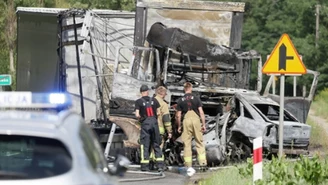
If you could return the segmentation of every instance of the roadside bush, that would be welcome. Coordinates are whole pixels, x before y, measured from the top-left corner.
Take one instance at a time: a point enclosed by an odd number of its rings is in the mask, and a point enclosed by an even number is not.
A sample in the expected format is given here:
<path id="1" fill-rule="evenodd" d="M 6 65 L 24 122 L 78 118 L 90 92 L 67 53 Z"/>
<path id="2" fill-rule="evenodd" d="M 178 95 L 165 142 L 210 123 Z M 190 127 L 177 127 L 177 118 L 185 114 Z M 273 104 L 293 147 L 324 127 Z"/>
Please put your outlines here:
<path id="1" fill-rule="evenodd" d="M 251 178 L 253 173 L 253 162 L 252 158 L 248 158 L 246 164 L 246 166 L 239 167 L 238 166 L 235 166 L 239 168 L 238 169 L 240 175 L 242 175 L 242 176 L 247 178 Z"/>
<path id="2" fill-rule="evenodd" d="M 280 158 L 274 158 L 270 161 L 264 163 L 263 172 L 263 179 L 255 182 L 256 185 L 309 185 L 320 184 L 327 183 L 328 177 L 328 166 L 327 161 L 322 159 L 317 155 L 312 158 L 302 157 L 294 162 L 286 160 L 284 157 Z M 247 165 L 243 167 L 239 167 L 238 170 L 240 175 L 246 178 L 252 178 L 253 168 L 252 159 L 247 159 Z"/>
<path id="3" fill-rule="evenodd" d="M 328 178 L 328 169 L 327 162 L 326 160 L 322 161 L 317 155 L 312 159 L 311 159 L 301 156 L 301 159 L 295 164 L 294 169 L 294 174 L 296 178 L 306 181 L 307 183 L 314 184 L 319 184 L 325 182 Z"/>

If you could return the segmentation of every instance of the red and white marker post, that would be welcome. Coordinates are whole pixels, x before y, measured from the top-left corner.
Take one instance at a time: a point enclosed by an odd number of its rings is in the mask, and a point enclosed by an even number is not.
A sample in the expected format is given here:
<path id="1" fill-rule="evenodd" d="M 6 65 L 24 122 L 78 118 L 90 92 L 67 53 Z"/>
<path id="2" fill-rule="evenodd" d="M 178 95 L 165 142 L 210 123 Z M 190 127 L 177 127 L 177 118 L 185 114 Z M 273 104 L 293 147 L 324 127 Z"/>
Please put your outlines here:
<path id="1" fill-rule="evenodd" d="M 262 137 L 258 137 L 253 140 L 253 183 L 258 180 L 262 179 Z"/>

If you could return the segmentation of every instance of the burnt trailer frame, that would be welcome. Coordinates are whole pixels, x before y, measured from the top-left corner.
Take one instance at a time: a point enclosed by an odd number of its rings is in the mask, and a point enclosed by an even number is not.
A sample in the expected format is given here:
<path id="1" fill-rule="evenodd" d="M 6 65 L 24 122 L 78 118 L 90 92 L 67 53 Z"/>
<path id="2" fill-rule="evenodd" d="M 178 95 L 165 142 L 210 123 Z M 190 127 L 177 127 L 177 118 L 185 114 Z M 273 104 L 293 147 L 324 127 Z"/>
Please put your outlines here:
<path id="1" fill-rule="evenodd" d="M 229 50 L 238 51 L 238 59 L 232 62 L 238 65 L 223 64 L 217 64 L 219 68 L 230 71 L 225 71 L 201 72 L 201 76 L 205 73 L 216 75 L 216 79 L 218 75 L 231 74 L 224 76 L 223 82 L 219 85 L 210 85 L 206 84 L 207 87 L 194 88 L 194 91 L 200 93 L 205 92 L 206 96 L 210 94 L 222 91 L 222 94 L 233 94 L 234 88 L 249 89 L 250 72 L 252 65 L 254 59 L 258 60 L 257 81 L 256 90 L 260 91 L 262 87 L 262 76 L 261 69 L 262 65 L 261 56 L 255 51 L 249 51 L 243 52 L 240 48 L 244 9 L 245 3 L 231 2 L 195 1 L 189 1 L 185 2 L 180 0 L 173 2 L 169 2 L 158 0 L 138 0 L 136 5 L 134 45 L 135 49 L 132 73 L 138 74 L 136 70 L 140 64 L 143 52 L 137 49 L 139 47 L 152 47 L 159 50 L 160 57 L 161 62 L 165 60 L 163 71 L 159 74 L 155 74 L 156 83 L 149 83 L 146 81 L 138 81 L 138 83 L 145 83 L 151 86 L 164 85 L 175 94 L 168 95 L 174 97 L 179 97 L 183 91 L 178 85 L 174 85 L 166 84 L 167 74 L 167 68 L 172 65 L 166 65 L 169 63 L 171 54 L 176 55 L 184 55 L 185 61 L 191 58 L 200 56 L 191 56 L 190 53 L 182 52 L 176 53 L 172 48 L 168 47 L 164 48 L 154 47 L 152 42 L 148 42 L 147 38 L 151 30 L 153 23 L 158 22 L 160 15 L 166 19 L 164 24 L 169 23 L 176 25 L 176 26 L 166 25 L 170 28 L 175 29 L 179 26 L 183 26 L 181 37 L 185 35 L 191 36 L 195 34 L 186 32 L 188 25 L 183 23 L 194 22 L 200 25 L 192 27 L 196 29 L 195 37 L 191 39 L 185 44 L 192 43 L 195 38 L 199 38 L 201 42 L 206 42 L 206 39 L 212 39 L 214 46 L 225 47 L 229 47 Z M 116 115 L 125 113 L 130 114 L 133 112 L 133 107 L 126 107 L 128 101 L 132 104 L 133 98 L 124 98 L 121 91 L 117 91 L 112 94 L 113 101 L 126 111 L 121 111 L 118 109 L 111 109 L 110 113 Z M 202 18 L 187 18 L 183 15 L 179 14 L 180 11 L 193 15 L 200 13 L 204 15 L 205 23 L 209 28 L 215 28 L 219 29 L 221 35 L 210 35 L 214 34 L 205 29 L 201 22 Z M 198 60 L 203 71 L 208 69 L 205 64 L 206 57 Z M 222 28 L 213 20 L 218 20 L 222 21 Z M 223 35 L 225 36 L 229 35 L 229 38 L 224 37 L 223 39 L 217 38 Z M 164 79 L 164 82 L 159 81 L 158 76 Z M 181 39 L 174 41 L 181 44 Z M 203 34 L 206 35 L 202 38 L 199 37 Z M 217 42 L 223 42 L 222 46 Z M 121 79 L 119 83 L 124 83 Z M 114 86 L 119 84 L 115 84 L 114 78 Z M 127 82 L 125 86 L 129 86 Z M 224 35 L 225 31 L 228 34 Z M 115 78 L 120 80 L 120 77 Z M 171 98 L 168 98 L 170 103 Z M 180 64 L 174 64 L 173 66 Z"/>
<path id="2" fill-rule="evenodd" d="M 191 10 L 198 10 L 221 11 L 229 11 L 233 12 L 232 16 L 232 20 L 233 24 L 231 26 L 230 43 L 228 46 L 235 49 L 240 49 L 241 45 L 243 21 L 245 3 L 237 2 L 224 2 L 202 1 L 184 1 L 178 0 L 173 3 L 168 1 L 154 0 L 137 0 L 136 10 L 135 35 L 134 46 L 144 46 L 144 42 L 145 42 L 148 31 L 147 30 L 147 13 L 149 8 L 158 9 L 167 9 L 186 10 L 184 9 Z"/>

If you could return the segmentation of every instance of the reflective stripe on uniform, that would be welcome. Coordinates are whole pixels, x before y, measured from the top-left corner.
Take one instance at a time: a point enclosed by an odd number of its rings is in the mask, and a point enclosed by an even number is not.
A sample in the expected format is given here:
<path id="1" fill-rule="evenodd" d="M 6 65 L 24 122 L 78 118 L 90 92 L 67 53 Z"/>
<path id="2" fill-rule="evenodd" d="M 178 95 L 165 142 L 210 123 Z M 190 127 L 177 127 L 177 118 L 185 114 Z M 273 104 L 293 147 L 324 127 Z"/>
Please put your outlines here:
<path id="1" fill-rule="evenodd" d="M 167 132 L 170 133 L 172 132 L 172 127 L 171 122 L 165 122 L 164 125 Z"/>
<path id="2" fill-rule="evenodd" d="M 164 161 L 164 157 L 160 157 L 162 158 L 156 158 L 156 161 Z"/>
<path id="3" fill-rule="evenodd" d="M 154 154 L 152 151 L 150 159 L 153 161 L 164 161 L 164 156 L 163 156 L 159 158 L 155 158 Z"/>
<path id="4" fill-rule="evenodd" d="M 206 155 L 205 154 L 202 154 L 198 155 L 198 160 L 201 161 L 205 161 L 206 159 Z"/>
<path id="5" fill-rule="evenodd" d="M 149 163 L 149 160 L 141 160 L 140 163 L 147 164 Z"/>
<path id="6" fill-rule="evenodd" d="M 149 158 L 152 160 L 155 160 L 154 152 L 152 151 L 150 154 Z"/>
<path id="7" fill-rule="evenodd" d="M 145 160 L 144 157 L 144 146 L 142 145 L 140 145 L 141 153 L 141 159 L 140 163 L 149 163 L 149 160 Z"/>
<path id="8" fill-rule="evenodd" d="M 191 163 L 192 161 L 192 157 L 184 157 L 184 161 L 187 163 Z"/>
<path id="9" fill-rule="evenodd" d="M 165 132 L 165 131 L 164 127 L 160 126 L 159 127 L 160 134 L 164 134 Z"/>
<path id="10" fill-rule="evenodd" d="M 171 126 L 171 122 L 165 122 L 164 125 L 166 127 L 170 127 Z"/>

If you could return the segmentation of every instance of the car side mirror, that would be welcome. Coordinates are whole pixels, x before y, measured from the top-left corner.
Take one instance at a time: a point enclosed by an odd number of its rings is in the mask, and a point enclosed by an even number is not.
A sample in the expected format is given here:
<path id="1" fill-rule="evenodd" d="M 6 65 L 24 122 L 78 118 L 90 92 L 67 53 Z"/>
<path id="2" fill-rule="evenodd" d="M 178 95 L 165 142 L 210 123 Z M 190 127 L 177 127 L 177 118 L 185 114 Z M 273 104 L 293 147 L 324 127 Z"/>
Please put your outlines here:
<path id="1" fill-rule="evenodd" d="M 118 155 L 112 166 L 109 167 L 109 173 L 112 175 L 119 176 L 123 176 L 125 172 L 126 172 L 128 168 L 131 163 L 127 158 L 121 155 Z"/>

